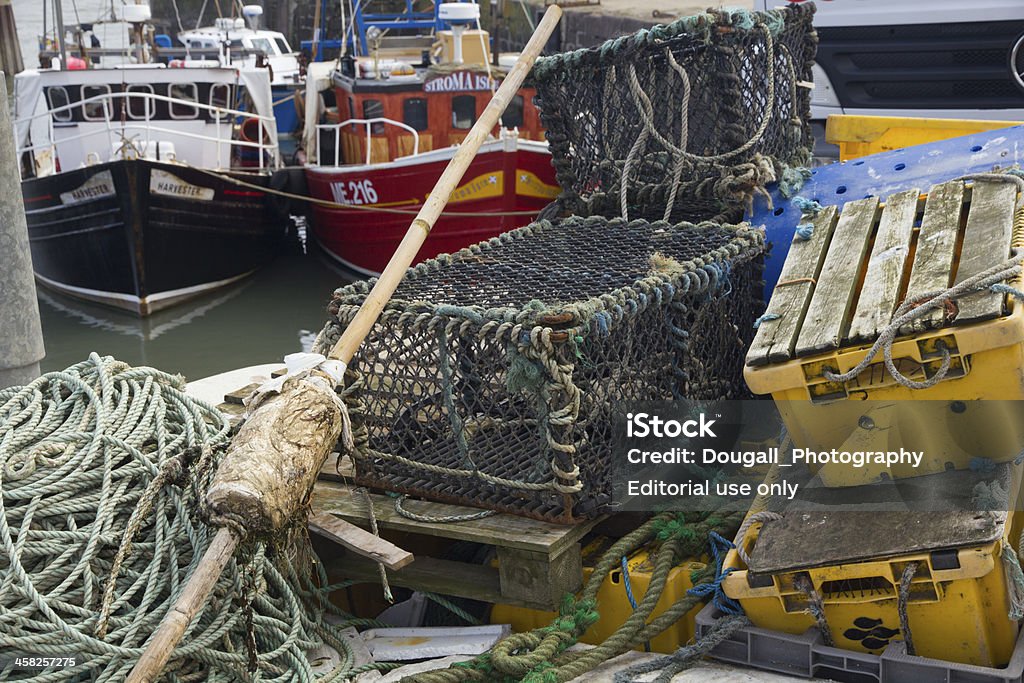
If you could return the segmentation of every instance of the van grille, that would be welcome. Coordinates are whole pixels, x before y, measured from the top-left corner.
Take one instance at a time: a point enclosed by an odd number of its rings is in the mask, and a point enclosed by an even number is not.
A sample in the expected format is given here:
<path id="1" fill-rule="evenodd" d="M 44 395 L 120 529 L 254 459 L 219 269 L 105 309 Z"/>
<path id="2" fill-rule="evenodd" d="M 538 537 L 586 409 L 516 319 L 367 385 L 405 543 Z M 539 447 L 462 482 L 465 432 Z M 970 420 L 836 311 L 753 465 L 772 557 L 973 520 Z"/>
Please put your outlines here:
<path id="1" fill-rule="evenodd" d="M 1024 92 L 1017 88 L 1010 73 L 1009 55 L 1014 43 L 1024 31 L 1023 20 L 898 26 L 823 27 L 818 29 L 819 38 L 818 61 L 825 70 L 842 105 L 849 108 L 916 109 L 975 109 L 1024 107 Z"/>

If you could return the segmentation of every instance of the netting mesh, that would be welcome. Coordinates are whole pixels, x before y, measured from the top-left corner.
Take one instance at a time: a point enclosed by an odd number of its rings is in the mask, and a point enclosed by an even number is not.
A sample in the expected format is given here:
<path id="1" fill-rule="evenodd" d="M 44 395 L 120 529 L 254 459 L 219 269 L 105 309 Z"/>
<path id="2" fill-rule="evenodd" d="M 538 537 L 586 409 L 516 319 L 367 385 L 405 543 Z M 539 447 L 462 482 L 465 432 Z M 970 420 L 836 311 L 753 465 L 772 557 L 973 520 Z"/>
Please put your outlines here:
<path id="1" fill-rule="evenodd" d="M 349 368 L 344 395 L 353 424 L 357 482 L 386 489 L 564 522 L 599 514 L 611 500 L 611 409 L 617 401 L 670 399 L 681 396 L 709 399 L 745 397 L 742 375 L 743 354 L 752 337 L 752 322 L 760 311 L 762 233 L 746 227 L 572 217 L 555 223 L 541 221 L 462 251 L 423 263 L 409 272 Z M 353 319 L 373 281 L 358 282 L 336 291 L 329 309 L 330 319 L 314 350 L 325 353 Z"/>
<path id="2" fill-rule="evenodd" d="M 558 181 L 564 191 L 559 203 L 566 212 L 579 215 L 605 215 L 677 221 L 737 220 L 753 195 L 775 180 L 800 184 L 799 168 L 809 164 L 813 141 L 809 124 L 811 70 L 818 40 L 811 24 L 814 8 L 810 3 L 766 12 L 712 11 L 611 41 L 599 47 L 538 59 L 533 73 Z"/>

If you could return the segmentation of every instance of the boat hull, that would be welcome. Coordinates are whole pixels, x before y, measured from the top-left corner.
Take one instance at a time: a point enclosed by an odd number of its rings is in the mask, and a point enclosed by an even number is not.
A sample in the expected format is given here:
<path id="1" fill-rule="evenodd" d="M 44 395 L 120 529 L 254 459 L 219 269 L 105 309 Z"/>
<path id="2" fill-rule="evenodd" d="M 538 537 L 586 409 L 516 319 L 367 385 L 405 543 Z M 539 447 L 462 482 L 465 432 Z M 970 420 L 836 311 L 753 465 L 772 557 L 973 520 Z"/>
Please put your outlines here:
<path id="1" fill-rule="evenodd" d="M 269 183 L 266 175 L 237 173 L 219 174 L 174 164 L 143 160 L 119 160 L 44 177 L 26 179 L 22 184 L 34 269 L 40 283 L 70 295 L 127 310 L 144 316 L 245 277 L 271 259 L 282 246 L 286 235 L 286 222 L 270 208 L 265 192 L 233 183 L 225 174 L 262 187 Z"/>
<path id="2" fill-rule="evenodd" d="M 309 166 L 306 170 L 309 192 L 312 197 L 345 205 L 341 207 L 313 206 L 313 236 L 328 254 L 348 268 L 363 275 L 375 275 L 382 271 L 456 149 L 453 147 L 381 164 L 331 167 Z M 526 224 L 559 193 L 546 145 L 534 142 L 510 144 L 508 140 L 487 142 L 473 161 L 417 256 L 416 262 L 454 251 Z"/>

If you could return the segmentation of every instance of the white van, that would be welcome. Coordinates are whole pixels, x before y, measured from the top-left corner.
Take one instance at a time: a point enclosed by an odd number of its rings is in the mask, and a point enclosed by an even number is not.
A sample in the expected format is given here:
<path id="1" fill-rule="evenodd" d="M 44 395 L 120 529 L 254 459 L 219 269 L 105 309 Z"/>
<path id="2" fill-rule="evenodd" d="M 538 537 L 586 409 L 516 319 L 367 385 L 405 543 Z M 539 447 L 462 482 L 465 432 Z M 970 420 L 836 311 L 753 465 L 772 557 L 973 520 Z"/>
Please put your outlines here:
<path id="1" fill-rule="evenodd" d="M 854 114 L 950 118 L 1024 120 L 1024 0 L 817 0 L 815 20 L 819 41 L 812 106 L 816 140 L 823 141 L 824 120 L 831 114 Z M 776 0 L 755 0 L 755 8 L 764 10 L 782 5 Z"/>

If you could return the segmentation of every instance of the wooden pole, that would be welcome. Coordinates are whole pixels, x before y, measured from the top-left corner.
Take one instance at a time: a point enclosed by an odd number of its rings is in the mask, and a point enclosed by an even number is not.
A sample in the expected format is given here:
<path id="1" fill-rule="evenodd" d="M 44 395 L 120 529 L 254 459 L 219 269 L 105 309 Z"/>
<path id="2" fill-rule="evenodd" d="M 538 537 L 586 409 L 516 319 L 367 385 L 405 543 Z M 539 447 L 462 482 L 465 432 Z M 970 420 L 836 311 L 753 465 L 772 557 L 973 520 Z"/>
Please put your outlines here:
<path id="1" fill-rule="evenodd" d="M 328 356 L 347 364 L 351 360 L 400 282 L 458 185 L 480 147 L 498 123 L 499 118 L 522 84 L 561 17 L 561 7 L 551 5 L 513 67 L 451 160 L 412 223 L 395 253 L 345 332 Z M 199 611 L 239 541 L 234 532 L 221 528 L 186 588 L 162 622 L 127 679 L 127 683 L 149 683 L 159 676 L 191 621 Z M 281 403 L 288 403 L 287 392 L 268 400 L 248 419 L 242 430 L 252 426 L 253 433 L 259 429 L 260 412 L 264 410 L 281 412 Z M 280 454 L 264 450 L 267 459 L 281 458 Z M 310 468 L 313 478 L 309 483 L 310 489 L 320 468 Z M 323 457 L 334 444 L 323 444 Z M 241 431 L 234 440 L 244 437 Z M 295 500 L 293 504 L 297 506 L 303 501 Z M 224 460 L 231 457 L 230 449 Z"/>
<path id="2" fill-rule="evenodd" d="M 413 221 L 399 246 L 354 318 L 330 353 L 329 358 L 349 363 L 374 324 L 408 269 L 481 146 L 498 122 L 499 118 L 515 95 L 560 18 L 562 9 L 556 5 L 551 5 L 515 64 L 451 160 Z"/>

